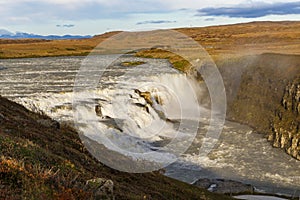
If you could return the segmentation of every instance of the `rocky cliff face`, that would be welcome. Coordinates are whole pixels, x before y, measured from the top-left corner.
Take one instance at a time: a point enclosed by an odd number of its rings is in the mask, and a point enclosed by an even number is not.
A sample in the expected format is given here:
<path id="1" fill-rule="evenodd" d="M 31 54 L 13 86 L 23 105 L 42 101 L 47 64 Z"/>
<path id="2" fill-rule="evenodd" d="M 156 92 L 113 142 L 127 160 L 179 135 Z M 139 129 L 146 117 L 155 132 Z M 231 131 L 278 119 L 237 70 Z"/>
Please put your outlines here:
<path id="1" fill-rule="evenodd" d="M 229 119 L 252 127 L 260 133 L 265 134 L 274 146 L 285 149 L 287 153 L 291 155 L 295 158 L 300 159 L 299 149 L 300 151 L 300 116 L 300 78 L 296 78 L 300 73 L 300 56 L 294 55 L 270 54 L 263 54 L 255 56 L 244 58 L 238 61 L 225 63 L 221 68 L 221 72 L 223 76 L 228 97 L 228 111 L 227 115 Z"/>
<path id="2" fill-rule="evenodd" d="M 271 125 L 271 131 L 267 140 L 271 141 L 274 147 L 282 148 L 291 156 L 300 160 L 300 100 L 300 76 L 292 82 L 287 85 L 285 91 L 284 95 L 282 99 L 281 105 L 277 110 L 276 108 L 274 119 Z"/>
<path id="3" fill-rule="evenodd" d="M 263 54 L 255 56 L 243 58 L 226 66 L 222 67 L 224 72 L 221 72 L 224 78 L 228 101 L 228 115 L 229 119 L 251 126 L 260 133 L 268 134 L 270 131 L 270 124 L 274 116 L 275 111 L 281 103 L 282 98 L 284 94 L 285 88 L 288 83 L 295 78 L 295 75 L 300 74 L 300 56 L 276 54 Z M 233 91 L 232 88 L 236 88 Z"/>

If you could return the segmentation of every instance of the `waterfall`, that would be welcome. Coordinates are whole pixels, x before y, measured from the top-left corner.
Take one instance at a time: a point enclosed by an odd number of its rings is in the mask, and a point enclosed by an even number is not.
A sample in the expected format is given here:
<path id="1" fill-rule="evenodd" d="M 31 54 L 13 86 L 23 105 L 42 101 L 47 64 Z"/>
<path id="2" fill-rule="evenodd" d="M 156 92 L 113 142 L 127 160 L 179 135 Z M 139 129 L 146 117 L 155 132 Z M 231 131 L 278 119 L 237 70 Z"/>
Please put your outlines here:
<path id="1" fill-rule="evenodd" d="M 199 156 L 199 150 L 203 145 L 203 140 L 209 127 L 211 113 L 210 112 L 209 95 L 204 83 L 200 83 L 187 78 L 186 75 L 173 70 L 168 62 L 164 60 L 133 58 L 126 57 L 121 61 L 142 61 L 146 64 L 134 67 L 119 67 L 108 69 L 106 74 L 102 78 L 98 87 L 92 91 L 90 96 L 87 90 L 81 94 L 83 98 L 80 107 L 75 108 L 80 110 L 81 123 L 77 124 L 79 128 L 79 134 L 89 151 L 105 164 L 124 171 L 141 172 L 165 167 L 166 175 L 188 182 L 192 182 L 200 178 L 219 178 L 235 180 L 250 183 L 260 189 L 271 193 L 275 191 L 291 194 L 299 187 L 299 161 L 293 159 L 282 151 L 271 146 L 261 134 L 257 134 L 250 127 L 226 121 L 222 134 L 217 144 L 206 157 Z M 1 60 L 1 65 L 7 69 L 0 70 L 1 95 L 19 103 L 34 111 L 46 114 L 56 120 L 73 122 L 73 101 L 74 97 L 73 86 L 75 78 L 83 58 L 77 57 L 53 57 L 49 58 Z M 148 163 L 144 161 L 156 162 L 157 166 L 145 168 Z M 175 161 L 172 165 L 166 166 Z"/>
<path id="2" fill-rule="evenodd" d="M 117 151 L 121 149 L 121 153 L 135 157 L 137 152 L 139 155 L 156 150 L 163 150 L 165 153 L 174 157 L 178 154 L 183 153 L 192 141 L 197 133 L 198 126 L 201 110 L 208 112 L 199 106 L 198 98 L 201 93 L 201 88 L 196 87 L 197 82 L 190 79 L 183 73 L 175 73 L 171 74 L 162 74 L 148 77 L 130 78 L 127 82 L 121 81 L 112 88 L 107 88 L 94 91 L 92 95 L 82 94 L 76 94 L 85 98 L 84 102 L 79 97 L 79 106 L 75 106 L 79 121 L 79 129 L 83 132 L 85 136 L 104 145 L 109 149 Z M 167 149 L 157 143 L 162 144 L 172 143 Z M 97 112 L 95 115 L 95 106 Z M 90 99 L 86 100 L 89 95 Z M 87 101 L 91 103 L 86 104 Z"/>

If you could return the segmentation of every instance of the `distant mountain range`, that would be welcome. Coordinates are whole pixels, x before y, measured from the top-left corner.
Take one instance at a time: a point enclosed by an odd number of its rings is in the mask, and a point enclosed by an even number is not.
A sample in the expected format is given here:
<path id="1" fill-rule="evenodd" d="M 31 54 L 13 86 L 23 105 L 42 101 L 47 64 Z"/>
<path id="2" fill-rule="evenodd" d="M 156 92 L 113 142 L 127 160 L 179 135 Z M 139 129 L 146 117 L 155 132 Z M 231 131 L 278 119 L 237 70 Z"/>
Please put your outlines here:
<path id="1" fill-rule="evenodd" d="M 85 36 L 79 35 L 65 35 L 61 36 L 57 35 L 45 35 L 47 36 L 35 34 L 29 33 L 19 32 L 13 33 L 4 29 L 0 29 L 0 39 L 46 39 L 50 40 L 63 39 L 77 39 L 86 38 L 90 38 L 93 36 L 87 35 L 83 35 Z"/>

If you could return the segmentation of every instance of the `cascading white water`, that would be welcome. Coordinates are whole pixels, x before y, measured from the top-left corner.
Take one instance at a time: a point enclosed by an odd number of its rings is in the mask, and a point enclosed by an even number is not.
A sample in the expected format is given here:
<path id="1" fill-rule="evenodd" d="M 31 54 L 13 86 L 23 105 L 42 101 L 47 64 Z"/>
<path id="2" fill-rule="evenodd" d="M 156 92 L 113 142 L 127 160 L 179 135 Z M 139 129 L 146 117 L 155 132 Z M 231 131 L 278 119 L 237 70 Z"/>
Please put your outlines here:
<path id="1" fill-rule="evenodd" d="M 185 74 L 175 72 L 153 76 L 128 77 L 127 73 L 115 80 L 114 89 L 108 88 L 93 91 L 91 95 L 86 94 L 76 93 L 76 95 L 84 97 L 78 101 L 80 105 L 75 107 L 79 122 L 77 126 L 84 135 L 92 140 L 102 144 L 108 148 L 136 159 L 141 159 L 153 162 L 159 162 L 164 157 L 164 163 L 168 160 L 176 159 L 176 153 L 185 151 L 196 135 L 200 109 L 196 93 L 195 82 L 187 78 Z M 97 100 L 99 106 L 100 116 L 95 116 L 95 102 Z M 153 152 L 154 149 L 164 151 L 164 153 L 149 156 L 148 152 Z M 165 141 L 170 147 L 158 146 L 153 144 L 159 142 L 163 143 Z M 181 141 L 177 140 L 174 142 L 174 138 L 181 137 Z M 91 103 L 85 103 L 86 101 Z M 172 142 L 166 142 L 171 140 Z"/>
<path id="2" fill-rule="evenodd" d="M 232 179 L 254 184 L 258 188 L 266 191 L 293 194 L 299 185 L 299 162 L 291 158 L 282 151 L 271 147 L 269 143 L 260 135 L 253 133 L 251 128 L 234 123 L 227 122 L 217 146 L 206 158 L 199 157 L 198 153 L 208 126 L 210 112 L 197 104 L 196 99 L 206 94 L 204 86 L 193 89 L 196 83 L 186 80 L 185 75 L 179 74 L 170 68 L 169 63 L 163 60 L 140 59 L 147 64 L 132 68 L 121 68 L 108 69 L 109 73 L 103 80 L 103 84 L 94 92 L 95 96 L 87 101 L 82 108 L 82 117 L 86 120 L 95 121 L 99 129 L 102 129 L 106 137 L 115 143 L 107 143 L 108 147 L 125 149 L 124 154 L 137 155 L 132 153 L 146 152 L 158 149 L 169 142 L 168 138 L 174 138 L 174 130 L 178 132 L 174 145 L 185 146 L 185 138 L 196 129 L 198 134 L 189 149 L 182 156 L 180 160 L 167 168 L 167 175 L 188 182 L 192 182 L 199 178 L 207 177 Z M 28 108 L 36 111 L 40 111 L 60 121 L 68 121 L 72 119 L 73 82 L 78 69 L 83 58 L 77 57 L 62 57 L 60 58 L 20 59 L 10 60 L 1 60 L 0 64 L 6 68 L 0 71 L 0 94 L 22 104 Z M 95 135 L 95 140 L 99 139 L 94 131 L 94 127 L 81 127 L 90 130 L 90 136 Z M 172 150 L 160 159 L 173 159 Z M 150 98 L 152 106 L 145 98 L 148 93 Z M 178 119 L 182 119 L 182 128 L 178 124 Z M 136 90 L 147 93 L 142 96 Z M 194 128 L 195 119 L 200 120 Z M 137 58 L 123 58 L 134 60 Z"/>

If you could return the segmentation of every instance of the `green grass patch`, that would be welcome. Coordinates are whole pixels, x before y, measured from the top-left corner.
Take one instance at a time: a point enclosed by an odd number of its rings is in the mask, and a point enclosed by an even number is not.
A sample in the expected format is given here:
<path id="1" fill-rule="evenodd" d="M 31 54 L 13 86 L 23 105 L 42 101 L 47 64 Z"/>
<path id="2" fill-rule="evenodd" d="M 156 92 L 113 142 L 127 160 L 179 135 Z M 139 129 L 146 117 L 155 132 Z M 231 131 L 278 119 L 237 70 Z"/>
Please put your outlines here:
<path id="1" fill-rule="evenodd" d="M 186 60 L 180 56 L 172 52 L 160 49 L 150 49 L 146 50 L 143 50 L 136 53 L 135 56 L 140 57 L 148 58 L 163 59 L 167 59 L 172 64 L 173 68 L 174 68 L 182 72 L 186 73 L 190 70 L 191 66 L 191 64 Z"/>
<path id="2" fill-rule="evenodd" d="M 125 67 L 132 67 L 144 64 L 146 63 L 142 61 L 124 61 L 126 62 L 122 62 L 121 65 Z"/>
<path id="3" fill-rule="evenodd" d="M 188 61 L 184 60 L 179 60 L 181 61 L 177 61 L 173 63 L 172 62 L 173 67 L 178 70 L 183 72 L 187 72 L 188 71 L 190 67 L 190 63 Z"/>
<path id="4" fill-rule="evenodd" d="M 76 48 L 66 48 L 67 51 L 76 51 Z"/>

